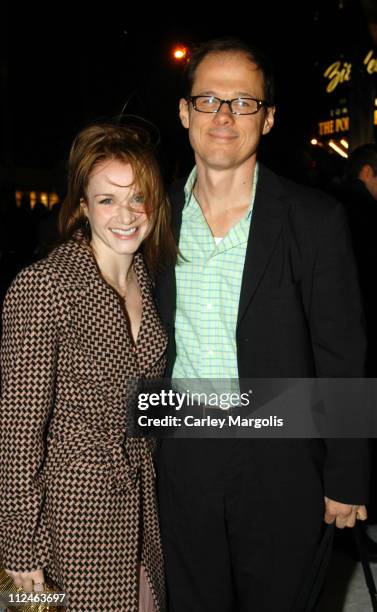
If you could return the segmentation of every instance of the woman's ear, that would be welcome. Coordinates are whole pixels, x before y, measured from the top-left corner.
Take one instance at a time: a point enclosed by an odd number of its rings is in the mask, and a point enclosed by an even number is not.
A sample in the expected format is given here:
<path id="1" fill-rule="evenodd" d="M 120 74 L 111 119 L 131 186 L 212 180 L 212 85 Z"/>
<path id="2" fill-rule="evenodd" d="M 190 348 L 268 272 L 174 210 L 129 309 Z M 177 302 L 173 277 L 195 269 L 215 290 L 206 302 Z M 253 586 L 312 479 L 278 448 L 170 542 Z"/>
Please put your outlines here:
<path id="1" fill-rule="evenodd" d="M 87 218 L 88 215 L 88 209 L 87 204 L 84 199 L 85 198 L 80 198 L 80 208 L 83 213 Z"/>

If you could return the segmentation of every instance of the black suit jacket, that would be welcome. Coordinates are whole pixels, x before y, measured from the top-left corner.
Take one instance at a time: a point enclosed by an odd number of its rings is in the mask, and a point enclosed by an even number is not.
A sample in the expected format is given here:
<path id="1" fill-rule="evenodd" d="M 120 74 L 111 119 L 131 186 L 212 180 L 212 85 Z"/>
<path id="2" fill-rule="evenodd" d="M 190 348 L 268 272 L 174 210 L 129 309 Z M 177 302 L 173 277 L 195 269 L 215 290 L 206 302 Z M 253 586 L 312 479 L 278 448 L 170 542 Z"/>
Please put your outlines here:
<path id="1" fill-rule="evenodd" d="M 364 377 L 366 343 L 363 318 L 356 268 L 345 214 L 342 205 L 321 192 L 301 186 L 280 177 L 260 164 L 258 181 L 247 248 L 240 297 L 236 335 L 239 378 Z M 365 503 L 368 489 L 368 449 L 365 440 L 326 440 L 324 450 L 322 441 L 312 440 L 313 452 L 323 459 L 324 491 L 330 498 L 349 503 Z M 174 325 L 176 302 L 175 268 L 171 266 L 159 278 L 156 287 L 156 296 L 161 316 L 169 333 L 169 353 L 170 375 L 175 359 Z M 175 184 L 170 192 L 173 228 L 178 241 L 184 203 L 184 180 Z"/>

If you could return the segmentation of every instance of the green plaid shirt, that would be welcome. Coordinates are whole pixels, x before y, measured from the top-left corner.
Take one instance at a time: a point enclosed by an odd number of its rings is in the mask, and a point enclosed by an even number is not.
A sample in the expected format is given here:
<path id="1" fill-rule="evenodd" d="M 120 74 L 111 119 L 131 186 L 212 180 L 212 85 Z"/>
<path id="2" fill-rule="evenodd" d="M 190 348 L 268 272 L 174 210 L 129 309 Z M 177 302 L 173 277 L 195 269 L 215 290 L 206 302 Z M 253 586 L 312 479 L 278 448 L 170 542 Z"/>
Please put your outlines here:
<path id="1" fill-rule="evenodd" d="M 258 174 L 258 165 L 256 165 L 250 205 L 247 213 L 228 233 L 217 245 L 200 207 L 193 194 L 193 189 L 196 179 L 196 166 L 192 171 L 185 185 L 185 203 L 182 214 L 179 248 L 184 260 L 180 259 L 175 271 L 177 291 L 176 322 L 175 326 L 177 355 L 173 371 L 173 379 L 193 378 L 202 379 L 238 379 L 238 372 L 236 338 L 236 327 L 242 278 Z"/>

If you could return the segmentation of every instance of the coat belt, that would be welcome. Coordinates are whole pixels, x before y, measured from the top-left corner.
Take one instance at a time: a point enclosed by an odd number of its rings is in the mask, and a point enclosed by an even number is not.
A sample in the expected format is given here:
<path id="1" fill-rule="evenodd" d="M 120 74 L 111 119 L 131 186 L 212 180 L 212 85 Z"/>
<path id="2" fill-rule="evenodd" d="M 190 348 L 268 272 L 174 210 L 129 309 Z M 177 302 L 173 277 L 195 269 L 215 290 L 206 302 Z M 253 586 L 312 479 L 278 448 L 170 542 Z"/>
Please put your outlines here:
<path id="1" fill-rule="evenodd" d="M 90 429 L 83 426 L 72 431 L 66 431 L 63 436 L 57 433 L 47 444 L 47 451 L 46 458 L 42 467 L 35 476 L 33 481 L 38 487 L 44 490 L 48 481 L 65 466 L 72 465 L 85 456 L 85 452 L 94 448 L 104 449 L 104 461 L 109 461 L 111 468 L 110 478 L 114 494 L 123 494 L 132 492 L 137 487 L 140 477 L 143 478 L 146 471 L 154 473 L 153 459 L 146 439 L 140 438 L 126 438 L 124 430 L 108 429 Z"/>

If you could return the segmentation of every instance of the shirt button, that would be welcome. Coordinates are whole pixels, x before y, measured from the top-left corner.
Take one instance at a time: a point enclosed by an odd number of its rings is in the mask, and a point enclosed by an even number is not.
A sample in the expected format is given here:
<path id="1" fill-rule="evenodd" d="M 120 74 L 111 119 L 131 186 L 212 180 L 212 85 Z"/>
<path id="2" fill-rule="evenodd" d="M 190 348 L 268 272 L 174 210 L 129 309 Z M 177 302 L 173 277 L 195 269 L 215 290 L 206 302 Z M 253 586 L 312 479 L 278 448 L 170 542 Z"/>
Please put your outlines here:
<path id="1" fill-rule="evenodd" d="M 213 356 L 213 350 L 211 349 L 209 349 L 207 353 L 208 353 L 209 356 Z"/>
<path id="2" fill-rule="evenodd" d="M 212 308 L 212 304 L 211 303 L 207 303 L 207 310 L 211 310 Z"/>

